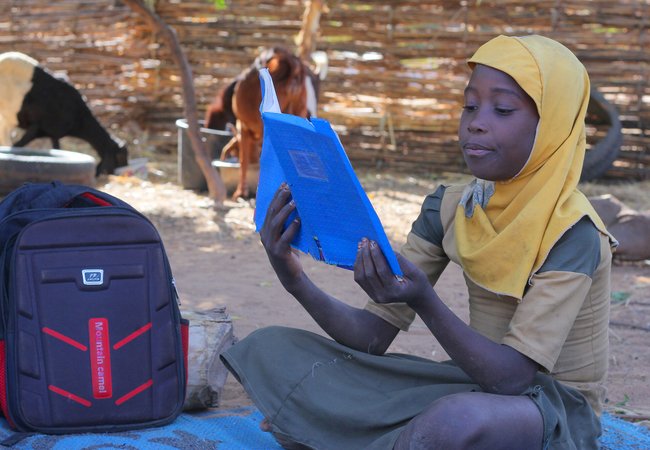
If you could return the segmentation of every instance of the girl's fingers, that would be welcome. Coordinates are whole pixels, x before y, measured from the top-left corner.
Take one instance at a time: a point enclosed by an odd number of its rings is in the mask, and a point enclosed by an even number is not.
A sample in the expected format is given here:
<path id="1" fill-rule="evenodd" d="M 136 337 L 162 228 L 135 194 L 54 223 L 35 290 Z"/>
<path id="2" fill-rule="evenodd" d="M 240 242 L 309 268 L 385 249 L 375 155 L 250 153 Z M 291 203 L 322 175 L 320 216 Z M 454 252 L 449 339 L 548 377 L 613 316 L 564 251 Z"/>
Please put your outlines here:
<path id="1" fill-rule="evenodd" d="M 392 278 L 393 274 L 382 251 L 379 246 L 375 241 L 370 241 L 370 253 L 375 269 L 381 280 L 387 280 Z"/>
<path id="2" fill-rule="evenodd" d="M 364 274 L 365 272 L 363 260 L 363 250 L 367 242 L 367 241 L 364 237 L 358 244 L 358 248 L 354 265 L 353 270 L 354 268 L 354 279 L 357 283 L 361 284 L 364 280 Z"/>
<path id="3" fill-rule="evenodd" d="M 288 207 L 291 196 L 290 191 L 284 182 L 275 194 L 268 208 L 264 222 L 263 227 L 274 239 L 278 239 L 282 232 L 282 227 L 288 216 L 295 207 L 296 206 L 292 204 Z"/>
<path id="4" fill-rule="evenodd" d="M 281 208 L 287 201 L 288 196 L 290 192 L 286 184 L 282 183 L 274 195 L 269 205 L 263 226 L 269 224 L 273 217 Z"/>
<path id="5" fill-rule="evenodd" d="M 415 266 L 414 267 L 413 263 L 399 253 L 396 253 L 397 260 L 400 267 L 401 268 L 404 275 L 405 276 L 413 271 Z"/>
<path id="6" fill-rule="evenodd" d="M 283 234 L 283 226 L 288 216 L 294 208 L 293 204 L 290 207 L 288 202 L 291 196 L 290 191 L 285 183 L 283 183 L 276 192 L 268 207 L 264 223 L 260 232 L 260 239 L 267 252 L 271 251 L 277 245 Z"/>
<path id="7" fill-rule="evenodd" d="M 272 224 L 273 228 L 277 235 L 279 237 L 283 231 L 284 225 L 292 212 L 295 208 L 295 203 L 291 200 L 284 204 L 275 215 L 272 220 Z"/>
<path id="8" fill-rule="evenodd" d="M 290 245 L 297 233 L 300 227 L 300 218 L 296 217 L 287 227 L 280 237 L 278 241 L 280 244 L 288 246 Z"/>
<path id="9" fill-rule="evenodd" d="M 362 250 L 362 254 L 364 269 L 364 276 L 372 289 L 377 293 L 378 293 L 383 289 L 383 285 L 380 278 L 378 276 L 377 269 L 374 262 L 372 254 L 374 245 L 376 248 L 376 244 L 372 241 L 368 241 L 365 246 Z"/>

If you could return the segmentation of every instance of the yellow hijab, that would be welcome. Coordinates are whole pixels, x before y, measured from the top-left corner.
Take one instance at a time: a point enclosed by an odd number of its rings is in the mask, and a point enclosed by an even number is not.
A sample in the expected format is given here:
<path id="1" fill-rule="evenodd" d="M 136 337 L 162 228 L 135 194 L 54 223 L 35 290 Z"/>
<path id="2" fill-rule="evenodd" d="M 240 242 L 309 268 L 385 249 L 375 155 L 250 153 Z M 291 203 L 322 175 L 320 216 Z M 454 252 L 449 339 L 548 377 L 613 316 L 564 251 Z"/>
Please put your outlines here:
<path id="1" fill-rule="evenodd" d="M 558 42 L 541 36 L 533 35 L 524 37 L 498 36 L 480 47 L 469 61 L 470 66 L 481 64 L 497 69 L 511 76 L 535 102 L 539 116 L 536 139 L 529 159 L 519 174 L 510 180 L 493 183 L 477 180 L 469 187 L 456 211 L 455 226 L 458 253 L 465 273 L 476 283 L 493 292 L 522 299 L 526 285 L 531 277 L 543 264 L 551 249 L 564 233 L 584 216 L 588 216 L 601 232 L 607 234 L 605 226 L 587 199 L 577 188 L 585 154 L 585 116 L 589 99 L 590 82 L 586 70 L 572 52 Z M 475 203 L 469 208 L 468 201 Z"/>

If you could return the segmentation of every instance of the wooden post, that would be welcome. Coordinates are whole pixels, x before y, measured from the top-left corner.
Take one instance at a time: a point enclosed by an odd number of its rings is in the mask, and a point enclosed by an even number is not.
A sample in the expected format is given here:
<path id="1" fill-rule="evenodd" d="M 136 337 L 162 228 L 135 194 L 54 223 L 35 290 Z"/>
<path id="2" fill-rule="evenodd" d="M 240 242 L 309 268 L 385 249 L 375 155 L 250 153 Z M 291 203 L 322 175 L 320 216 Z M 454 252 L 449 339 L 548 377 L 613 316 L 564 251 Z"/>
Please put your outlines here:
<path id="1" fill-rule="evenodd" d="M 188 62 L 178 40 L 175 30 L 164 22 L 155 12 L 151 10 L 140 0 L 123 0 L 135 12 L 143 16 L 152 28 L 161 35 L 171 51 L 172 55 L 180 70 L 185 108 L 185 114 L 188 124 L 188 135 L 196 161 L 206 180 L 210 198 L 221 204 L 226 199 L 226 188 L 219 174 L 211 164 L 211 159 L 200 137 L 196 104 L 195 92 L 193 86 L 193 76 Z"/>
<path id="2" fill-rule="evenodd" d="M 298 48 L 298 56 L 304 61 L 311 61 L 311 55 L 315 48 L 316 44 L 316 39 L 318 35 L 320 18 L 321 14 L 326 7 L 323 0 L 306 0 L 301 30 L 296 37 L 295 42 Z"/>

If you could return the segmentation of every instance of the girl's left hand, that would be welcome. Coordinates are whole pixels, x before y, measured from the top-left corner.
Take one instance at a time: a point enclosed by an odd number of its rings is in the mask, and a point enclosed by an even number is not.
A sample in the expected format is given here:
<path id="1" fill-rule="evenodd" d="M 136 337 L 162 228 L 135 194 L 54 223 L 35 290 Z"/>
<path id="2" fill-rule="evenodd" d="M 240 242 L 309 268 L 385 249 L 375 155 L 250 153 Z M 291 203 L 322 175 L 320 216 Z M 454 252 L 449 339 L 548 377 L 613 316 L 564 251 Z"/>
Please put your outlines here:
<path id="1" fill-rule="evenodd" d="M 383 253 L 376 242 L 365 239 L 360 242 L 354 267 L 354 279 L 371 298 L 377 303 L 394 303 L 401 302 L 410 304 L 428 297 L 428 293 L 433 289 L 425 273 L 412 263 L 398 253 L 397 258 L 403 273 L 402 279 L 395 276 L 389 266 Z"/>

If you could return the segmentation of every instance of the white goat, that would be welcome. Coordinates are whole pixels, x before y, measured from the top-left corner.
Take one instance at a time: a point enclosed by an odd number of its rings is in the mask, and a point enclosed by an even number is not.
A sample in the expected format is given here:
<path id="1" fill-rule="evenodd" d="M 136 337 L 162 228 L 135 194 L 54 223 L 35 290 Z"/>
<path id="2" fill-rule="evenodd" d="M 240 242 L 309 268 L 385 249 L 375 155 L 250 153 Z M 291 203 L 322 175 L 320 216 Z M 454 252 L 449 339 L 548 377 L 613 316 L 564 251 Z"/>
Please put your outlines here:
<path id="1" fill-rule="evenodd" d="M 32 80 L 34 69 L 38 64 L 36 60 L 24 54 L 17 52 L 8 52 L 0 54 L 0 145 L 11 146 L 11 133 L 18 125 L 17 115 L 21 107 L 24 98 L 27 93 L 32 87 Z"/>

